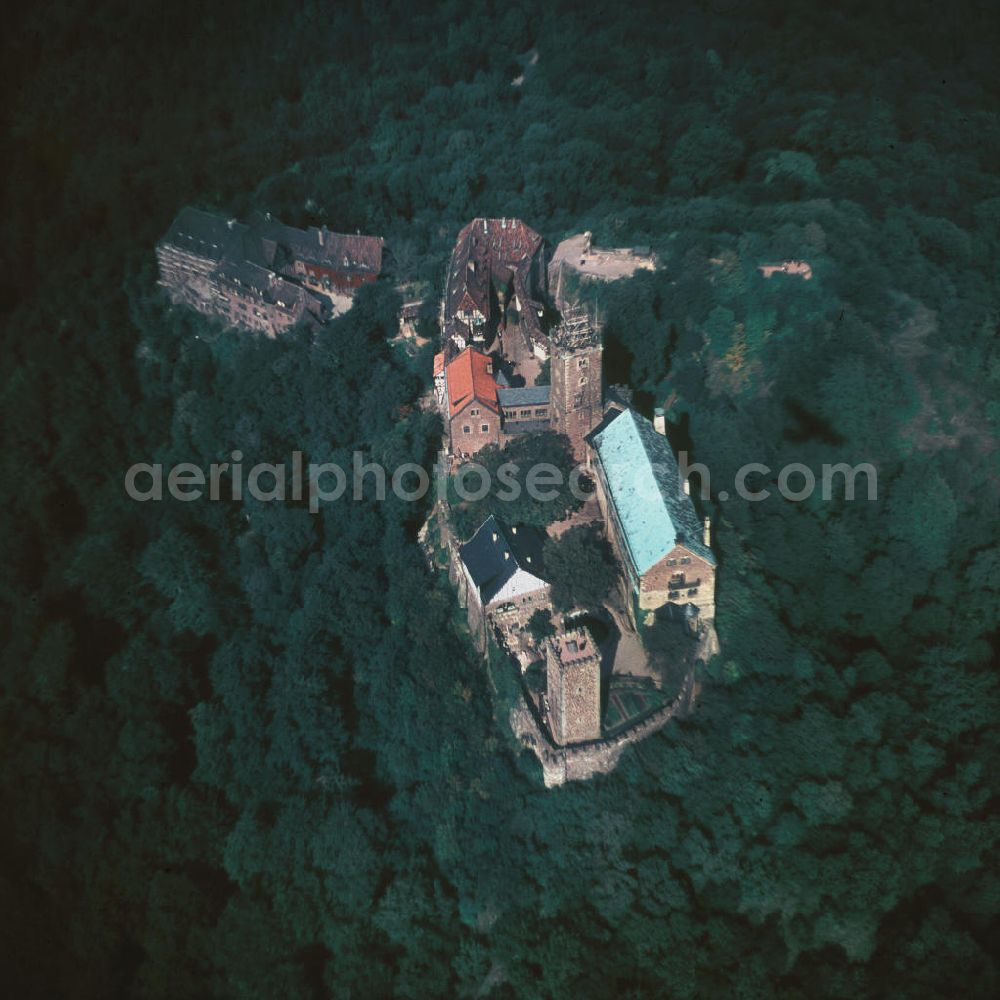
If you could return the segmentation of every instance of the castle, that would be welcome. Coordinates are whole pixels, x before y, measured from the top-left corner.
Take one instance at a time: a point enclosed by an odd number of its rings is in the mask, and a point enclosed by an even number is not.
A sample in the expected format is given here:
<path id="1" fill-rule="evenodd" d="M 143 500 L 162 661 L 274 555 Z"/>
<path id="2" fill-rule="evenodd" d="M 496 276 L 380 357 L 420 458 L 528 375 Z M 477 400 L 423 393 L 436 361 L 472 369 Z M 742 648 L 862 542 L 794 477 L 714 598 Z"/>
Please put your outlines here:
<path id="1" fill-rule="evenodd" d="M 569 271 L 588 280 L 613 280 L 656 264 L 649 251 L 592 251 L 589 234 L 566 241 L 548 262 L 543 237 L 518 219 L 476 218 L 461 230 L 449 260 L 441 311 L 441 349 L 434 358 L 434 391 L 445 425 L 444 453 L 455 463 L 490 445 L 501 447 L 520 435 L 549 430 L 567 437 L 574 460 L 591 473 L 596 501 L 582 520 L 599 521 L 619 563 L 626 593 L 626 613 L 633 623 L 663 607 L 698 628 L 715 618 L 715 564 L 709 520 L 700 520 L 666 435 L 662 409 L 651 423 L 614 393 L 604 394 L 602 335 L 592 315 L 572 301 Z M 544 661 L 544 685 L 524 701 L 527 714 L 515 727 L 540 757 L 547 785 L 613 768 L 622 747 L 661 726 L 692 695 L 693 676 L 670 706 L 654 701 L 608 725 L 604 719 L 606 687 L 600 648 L 582 622 L 561 617 L 549 638 L 533 617 L 552 623 L 551 587 L 545 575 L 542 533 L 526 525 L 507 525 L 491 514 L 463 545 L 448 534 L 451 570 L 474 637 L 484 650 L 490 633 L 527 668 Z M 185 207 L 156 247 L 160 282 L 172 299 L 231 325 L 275 336 L 298 324 L 319 325 L 349 307 L 354 290 L 381 274 L 384 248 L 382 238 L 336 234 L 324 228 L 294 229 L 263 214 L 244 223 Z M 556 275 L 555 312 L 546 306 L 549 274 Z M 401 326 L 415 318 L 420 304 L 410 302 L 401 314 Z"/>
<path id="2" fill-rule="evenodd" d="M 376 279 L 383 265 L 383 239 L 376 237 L 332 233 L 326 227 L 303 230 L 282 224 L 268 214 L 254 216 L 248 224 L 188 207 L 181 210 L 156 248 L 160 282 L 174 303 L 187 305 L 230 326 L 260 331 L 273 338 L 299 323 L 320 324 L 348 308 L 355 289 Z"/>
<path id="3" fill-rule="evenodd" d="M 450 259 L 441 318 L 442 348 L 434 360 L 435 391 L 445 424 L 448 453 L 455 459 L 469 458 L 487 445 L 503 446 L 512 436 L 549 428 L 568 437 L 576 460 L 586 460 L 586 435 L 601 418 L 601 335 L 585 310 L 566 310 L 561 321 L 546 332 L 543 325 L 547 270 L 542 237 L 518 219 L 475 219 L 461 231 Z M 550 362 L 550 382 L 533 384 L 514 386 L 486 351 L 492 347 L 498 365 L 509 369 L 524 382 L 541 360 Z"/>
<path id="4" fill-rule="evenodd" d="M 441 316 L 442 346 L 434 361 L 435 396 L 445 424 L 444 452 L 455 463 L 490 445 L 501 447 L 520 434 L 548 429 L 568 438 L 574 459 L 591 473 L 595 487 L 597 515 L 619 563 L 632 619 L 666 608 L 698 629 L 715 618 L 715 564 L 708 519 L 700 519 L 666 435 L 664 412 L 658 410 L 652 423 L 603 387 L 601 331 L 588 312 L 564 298 L 563 266 L 559 266 L 558 320 L 546 325 L 546 275 L 544 242 L 536 232 L 517 219 L 476 219 L 462 230 L 450 259 Z M 451 544 L 452 572 L 473 633 L 483 649 L 490 633 L 528 669 L 540 652 L 544 657 L 544 690 L 527 699 L 537 720 L 525 730 L 544 764 L 547 782 L 555 774 L 585 776 L 614 765 L 602 718 L 602 655 L 591 634 L 578 622 L 562 621 L 554 636 L 541 642 L 530 633 L 529 621 L 538 610 L 552 612 L 539 532 L 526 526 L 506 525 L 492 514 L 465 544 Z M 610 277 L 593 265 L 587 277 L 604 281 L 656 262 L 652 255 L 614 259 Z M 643 715 L 642 733 L 668 719 L 678 707 L 678 703 Z M 616 748 L 636 737 L 620 727 L 611 730 Z M 574 767 L 555 766 L 552 755 L 575 752 Z M 541 359 L 549 362 L 549 382 L 538 381 Z"/>

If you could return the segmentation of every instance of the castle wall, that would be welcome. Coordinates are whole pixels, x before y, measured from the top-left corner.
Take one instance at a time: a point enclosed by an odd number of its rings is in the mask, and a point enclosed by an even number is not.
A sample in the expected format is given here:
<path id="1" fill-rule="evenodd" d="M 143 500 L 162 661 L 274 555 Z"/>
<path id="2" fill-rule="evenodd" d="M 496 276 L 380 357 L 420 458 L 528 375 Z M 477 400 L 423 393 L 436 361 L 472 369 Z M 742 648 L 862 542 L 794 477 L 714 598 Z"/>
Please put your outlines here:
<path id="1" fill-rule="evenodd" d="M 614 769 L 626 747 L 637 743 L 663 728 L 674 716 L 687 710 L 695 691 L 694 671 L 686 677 L 680 692 L 673 702 L 661 708 L 608 740 L 595 741 L 575 746 L 555 747 L 549 740 L 522 696 L 511 712 L 510 723 L 513 732 L 523 745 L 532 750 L 542 766 L 544 784 L 548 789 L 572 780 L 586 780 L 599 774 L 609 773 Z"/>

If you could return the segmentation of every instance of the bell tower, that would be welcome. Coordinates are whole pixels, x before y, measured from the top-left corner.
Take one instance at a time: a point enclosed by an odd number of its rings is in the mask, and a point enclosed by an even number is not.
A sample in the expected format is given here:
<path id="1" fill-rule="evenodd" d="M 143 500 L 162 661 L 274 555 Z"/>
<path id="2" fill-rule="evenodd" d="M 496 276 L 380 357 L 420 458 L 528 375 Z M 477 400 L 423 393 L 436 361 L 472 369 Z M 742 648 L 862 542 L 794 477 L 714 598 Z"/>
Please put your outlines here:
<path id="1" fill-rule="evenodd" d="M 585 309 L 576 307 L 565 313 L 562 321 L 550 334 L 551 356 L 551 383 L 550 406 L 552 430 L 568 436 L 575 460 L 582 462 L 586 459 L 585 437 L 602 419 L 602 357 L 603 349 L 600 332 Z"/>

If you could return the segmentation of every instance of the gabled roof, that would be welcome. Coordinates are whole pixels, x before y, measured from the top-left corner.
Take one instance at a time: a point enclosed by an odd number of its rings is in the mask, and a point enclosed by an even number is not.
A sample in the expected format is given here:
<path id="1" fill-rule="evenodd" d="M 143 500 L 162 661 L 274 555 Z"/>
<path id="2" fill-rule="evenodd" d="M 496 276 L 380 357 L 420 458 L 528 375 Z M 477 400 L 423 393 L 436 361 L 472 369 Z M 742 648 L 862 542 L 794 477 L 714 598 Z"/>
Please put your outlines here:
<path id="1" fill-rule="evenodd" d="M 488 356 L 470 347 L 466 349 L 447 365 L 445 370 L 449 407 L 449 416 L 454 416 L 474 399 L 499 414 L 496 382 L 492 374 L 492 362 Z"/>
<path id="2" fill-rule="evenodd" d="M 238 251 L 248 230 L 247 225 L 188 206 L 180 210 L 161 241 L 161 245 L 169 245 L 213 261 L 220 261 L 234 250 Z"/>
<path id="3" fill-rule="evenodd" d="M 232 261 L 226 260 L 213 272 L 218 278 L 232 286 L 257 294 L 266 302 L 279 304 L 291 309 L 304 305 L 309 297 L 308 293 L 299 286 L 258 265 L 245 261 Z"/>
<path id="4" fill-rule="evenodd" d="M 264 243 L 275 244 L 284 248 L 294 259 L 339 271 L 361 271 L 377 274 L 381 271 L 384 240 L 380 237 L 334 233 L 326 228 L 311 227 L 305 230 L 286 225 L 265 215 L 256 215 L 251 223 L 254 234 Z"/>
<path id="5" fill-rule="evenodd" d="M 638 574 L 644 574 L 679 543 L 714 566 L 716 560 L 710 548 L 703 544 L 703 528 L 690 496 L 684 493 L 678 464 L 667 439 L 656 432 L 651 423 L 631 409 L 627 409 L 612 418 L 589 437 L 598 456 L 608 489 L 609 500 L 614 507 L 633 566 Z"/>
<path id="6" fill-rule="evenodd" d="M 536 253 L 542 245 L 542 236 L 518 219 L 498 218 L 494 219 L 476 218 L 460 231 L 450 260 L 446 291 L 446 321 L 450 323 L 460 311 L 477 309 L 487 318 L 490 314 L 490 280 L 508 283 L 513 274 L 516 292 L 522 300 L 528 299 L 526 274 Z"/>
<path id="7" fill-rule="evenodd" d="M 548 405 L 550 398 L 551 385 L 546 385 L 507 388 L 498 388 L 497 394 L 500 407 L 506 407 Z"/>
<path id="8" fill-rule="evenodd" d="M 542 541 L 540 533 L 530 526 L 508 527 L 491 514 L 467 543 L 460 547 L 459 554 L 473 582 L 478 589 L 483 603 L 490 603 L 520 569 L 543 582 Z"/>

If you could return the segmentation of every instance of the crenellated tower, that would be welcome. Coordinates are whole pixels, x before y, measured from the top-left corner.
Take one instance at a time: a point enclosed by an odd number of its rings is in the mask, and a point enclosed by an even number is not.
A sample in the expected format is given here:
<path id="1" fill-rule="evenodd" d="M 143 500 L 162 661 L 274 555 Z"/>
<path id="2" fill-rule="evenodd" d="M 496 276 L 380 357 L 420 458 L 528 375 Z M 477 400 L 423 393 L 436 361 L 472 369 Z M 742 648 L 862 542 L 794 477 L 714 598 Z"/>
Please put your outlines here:
<path id="1" fill-rule="evenodd" d="M 546 698 L 549 727 L 554 742 L 559 746 L 601 739 L 601 656 L 590 633 L 585 627 L 559 632 L 546 646 Z"/>

